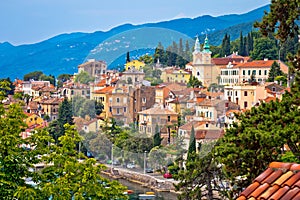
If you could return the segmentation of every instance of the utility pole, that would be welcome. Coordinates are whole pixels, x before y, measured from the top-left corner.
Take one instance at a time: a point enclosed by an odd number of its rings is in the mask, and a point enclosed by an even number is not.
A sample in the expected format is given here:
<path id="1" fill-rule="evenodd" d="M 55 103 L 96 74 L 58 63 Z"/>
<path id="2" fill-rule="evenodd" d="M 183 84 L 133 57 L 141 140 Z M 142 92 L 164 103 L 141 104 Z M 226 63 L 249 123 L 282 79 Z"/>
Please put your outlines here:
<path id="1" fill-rule="evenodd" d="M 144 175 L 146 172 L 146 155 L 147 151 L 145 151 L 144 154 Z"/>

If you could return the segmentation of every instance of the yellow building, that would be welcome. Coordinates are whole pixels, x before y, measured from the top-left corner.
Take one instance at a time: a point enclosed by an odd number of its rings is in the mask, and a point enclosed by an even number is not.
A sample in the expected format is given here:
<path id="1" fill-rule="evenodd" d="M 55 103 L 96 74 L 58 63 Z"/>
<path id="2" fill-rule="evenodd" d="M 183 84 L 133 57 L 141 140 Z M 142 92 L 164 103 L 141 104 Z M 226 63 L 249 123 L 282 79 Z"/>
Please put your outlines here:
<path id="1" fill-rule="evenodd" d="M 33 113 L 24 113 L 27 115 L 27 119 L 26 117 L 25 122 L 28 127 L 32 127 L 34 125 L 40 125 L 44 123 L 44 120 L 40 117 L 37 115 Z"/>
<path id="2" fill-rule="evenodd" d="M 186 71 L 182 69 L 170 68 L 169 68 L 162 71 L 161 78 L 163 81 L 164 82 L 181 83 L 185 83 L 187 84 L 189 80 L 191 75 L 190 72 Z"/>
<path id="3" fill-rule="evenodd" d="M 102 112 L 101 115 L 102 116 L 106 119 L 109 117 L 110 117 L 109 112 L 109 99 L 110 99 L 112 95 L 112 90 L 113 92 L 114 88 L 115 87 L 109 86 L 106 87 L 102 89 L 98 90 L 92 92 L 93 99 L 97 101 L 102 103 L 104 107 Z"/>
<path id="4" fill-rule="evenodd" d="M 134 61 L 127 62 L 125 65 L 125 70 L 128 70 L 134 68 L 138 70 L 142 70 L 140 69 L 145 66 L 145 63 L 137 60 L 132 60 Z"/>

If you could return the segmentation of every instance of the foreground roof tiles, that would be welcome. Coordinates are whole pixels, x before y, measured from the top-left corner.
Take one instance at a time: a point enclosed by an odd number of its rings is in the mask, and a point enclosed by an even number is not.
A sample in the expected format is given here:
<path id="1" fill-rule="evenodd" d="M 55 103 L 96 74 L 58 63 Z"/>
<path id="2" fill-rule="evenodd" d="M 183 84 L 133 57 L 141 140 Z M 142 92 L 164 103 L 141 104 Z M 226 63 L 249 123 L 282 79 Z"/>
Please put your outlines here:
<path id="1" fill-rule="evenodd" d="M 266 170 L 255 179 L 253 183 L 244 190 L 236 200 L 244 200 L 257 199 L 264 200 L 262 199 L 279 200 L 293 200 L 300 199 L 300 164 L 288 163 L 276 162 L 272 162 Z"/>

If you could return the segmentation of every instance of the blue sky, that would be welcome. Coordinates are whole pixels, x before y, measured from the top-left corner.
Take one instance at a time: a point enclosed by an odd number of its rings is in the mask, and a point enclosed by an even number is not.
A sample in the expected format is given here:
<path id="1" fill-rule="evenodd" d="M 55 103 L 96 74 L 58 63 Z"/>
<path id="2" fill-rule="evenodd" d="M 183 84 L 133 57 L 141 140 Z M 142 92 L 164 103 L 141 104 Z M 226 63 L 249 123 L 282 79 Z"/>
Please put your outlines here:
<path id="1" fill-rule="evenodd" d="M 218 16 L 228 14 L 239 14 L 247 12 L 270 3 L 270 0 L 211 0 L 207 1 L 199 0 L 152 0 L 148 1 L 138 0 L 61 0 L 2 0 L 0 3 L 0 24 L 1 28 L 0 35 L 0 42 L 7 41 L 15 45 L 33 43 L 41 41 L 62 33 L 79 32 L 83 32 L 106 31 L 114 27 L 125 23 L 140 24 L 148 22 L 154 22 L 170 20 L 172 19 L 186 17 L 192 18 L 204 15 Z"/>

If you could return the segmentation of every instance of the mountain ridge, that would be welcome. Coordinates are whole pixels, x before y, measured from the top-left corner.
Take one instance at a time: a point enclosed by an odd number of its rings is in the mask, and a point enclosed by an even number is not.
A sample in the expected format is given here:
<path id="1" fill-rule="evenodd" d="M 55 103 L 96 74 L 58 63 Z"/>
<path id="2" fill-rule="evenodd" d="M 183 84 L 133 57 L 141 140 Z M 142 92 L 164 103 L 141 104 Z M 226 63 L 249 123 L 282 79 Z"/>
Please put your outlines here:
<path id="1" fill-rule="evenodd" d="M 237 14 L 225 15 L 217 17 L 206 15 L 193 18 L 184 18 L 176 19 L 154 23 L 148 23 L 136 25 L 128 23 L 117 26 L 107 31 L 96 31 L 92 33 L 77 32 L 60 34 L 40 42 L 29 44 L 24 44 L 15 46 L 7 42 L 0 43 L 0 62 L 1 78 L 8 77 L 13 78 L 23 78 L 23 75 L 32 71 L 39 70 L 43 71 L 47 75 L 51 74 L 56 76 L 62 73 L 73 73 L 77 71 L 77 66 L 83 62 L 93 49 L 104 41 L 108 41 L 108 39 L 127 31 L 130 33 L 131 31 L 143 28 L 160 28 L 175 31 L 194 39 L 195 35 L 199 34 L 201 39 L 208 33 L 211 45 L 219 45 L 222 39 L 222 30 L 230 31 L 229 27 L 234 27 L 241 24 L 247 24 L 244 28 L 243 34 L 247 34 L 251 29 L 253 22 L 260 19 L 264 14 L 263 10 L 269 10 L 268 6 L 264 6 L 244 14 Z M 113 42 L 111 49 L 121 48 L 121 45 L 134 44 L 146 41 L 130 41 L 128 36 L 122 36 L 126 38 L 120 42 Z M 151 47 L 159 42 L 149 35 L 151 39 Z M 161 39 L 166 41 L 170 40 L 167 33 Z M 216 39 L 210 37 L 211 33 Z M 235 36 L 230 39 L 238 38 Z"/>

